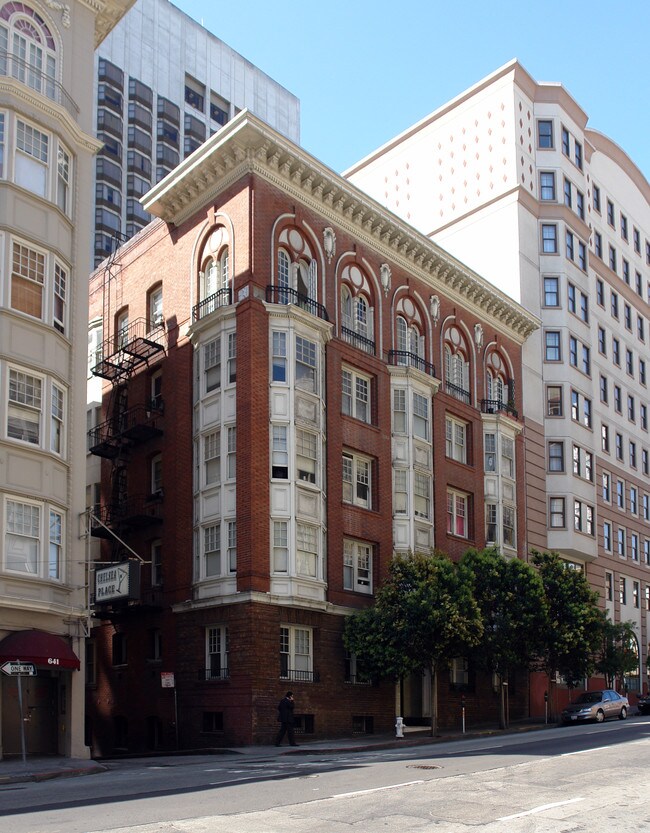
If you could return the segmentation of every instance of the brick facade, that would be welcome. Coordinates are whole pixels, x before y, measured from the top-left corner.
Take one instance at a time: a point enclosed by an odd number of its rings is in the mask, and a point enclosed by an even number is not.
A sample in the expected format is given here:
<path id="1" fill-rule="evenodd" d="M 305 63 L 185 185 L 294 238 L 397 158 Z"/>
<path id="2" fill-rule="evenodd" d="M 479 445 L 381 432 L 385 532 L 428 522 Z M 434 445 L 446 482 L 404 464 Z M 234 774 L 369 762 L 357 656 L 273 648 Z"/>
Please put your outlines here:
<path id="1" fill-rule="evenodd" d="M 486 545 L 483 427 L 512 436 L 515 452 L 516 555 L 525 540 L 520 422 L 520 346 L 535 324 L 517 305 L 493 294 L 489 286 L 372 203 L 362 212 L 364 197 L 248 114 L 238 118 L 200 149 L 193 169 L 185 164 L 153 191 L 147 209 L 161 216 L 93 275 L 90 302 L 104 319 L 104 339 L 114 339 L 115 313 L 128 307 L 129 322 L 148 317 L 148 292 L 162 282 L 165 349 L 125 374 L 129 406 L 147 401 L 152 374 L 161 369 L 164 412 L 155 425 L 163 431 L 138 443 L 122 443 L 116 458 L 103 464 L 103 501 L 114 500 L 116 469 L 125 465 L 128 495 L 147 492 L 153 457 L 161 454 L 163 493 L 154 512 L 113 530 L 148 562 L 153 539 L 162 541 L 162 585 L 152 586 L 151 565 L 143 564 L 141 597 L 96 607 L 96 682 L 88 691 L 89 728 L 95 753 L 152 748 L 189 748 L 270 742 L 276 730 L 276 704 L 287 689 L 294 690 L 300 730 L 316 738 L 393 729 L 397 694 L 388 680 L 368 687 L 346 679 L 346 657 L 341 638 L 345 615 L 373 601 L 362 582 L 354 591 L 344 565 L 344 544 L 370 552 L 371 591 L 383 582 L 395 549 L 420 549 L 422 540 L 458 559 L 468 547 Z M 485 357 L 498 353 L 508 368 L 509 402 L 486 412 Z M 463 402 L 444 381 L 445 349 L 455 338 L 466 348 L 469 389 Z M 490 682 L 477 675 L 467 693 L 468 716 L 475 721 L 495 720 L 499 707 Z M 393 424 L 393 393 L 397 388 L 425 403 L 420 436 L 409 404 L 408 427 L 397 440 Z M 369 389 L 368 419 L 342 412 L 344 369 Z M 368 301 L 369 328 L 349 333 L 342 315 L 342 286 Z M 207 270 L 228 246 L 226 304 L 206 300 Z M 405 453 L 404 477 L 428 482 L 429 500 L 409 486 L 405 506 L 396 506 L 393 482 L 395 460 Z M 448 489 L 464 495 L 468 512 L 466 534 L 447 533 Z M 441 726 L 457 723 L 460 696 L 443 673 L 439 686 Z M 463 425 L 468 445 L 464 462 L 447 457 L 446 417 Z M 396 320 L 398 312 L 420 338 L 399 359 Z M 209 164 L 209 197 L 201 198 L 190 182 L 203 161 Z M 288 440 L 287 469 L 275 469 L 274 428 Z M 111 648 L 115 629 L 126 635 L 127 663 L 115 666 Z M 271 373 L 275 333 L 287 350 L 280 381 Z M 522 680 L 510 700 L 513 718 L 527 712 L 527 687 Z M 107 380 L 103 405 L 108 418 L 116 410 L 118 383 Z M 294 257 L 287 284 L 280 283 L 278 250 L 284 248 Z M 122 545 L 107 538 L 102 558 L 115 561 L 128 557 Z M 178 714 L 176 728 L 173 690 L 161 688 L 160 671 L 174 671 Z M 404 715 L 416 721 L 426 718 L 416 696 L 404 704 Z M 218 449 L 218 475 L 208 475 L 208 447 Z M 146 655 L 155 630 L 160 630 L 162 653 Z M 344 479 L 343 457 L 355 468 L 354 481 Z M 439 297 L 439 316 L 431 318 L 432 293 Z M 205 648 L 209 628 L 220 648 Z M 301 355 L 306 346 L 314 350 L 313 365 Z M 279 546 L 278 531 L 288 533 L 287 546 Z M 293 639 L 307 640 L 308 648 L 294 649 Z M 236 529 L 236 570 L 231 560 Z M 333 231 L 335 252 L 325 248 Z M 281 656 L 281 638 L 292 646 Z M 310 280 L 308 294 L 295 289 Z M 303 445 L 313 443 L 313 461 Z M 236 340 L 236 369 L 230 353 Z"/>

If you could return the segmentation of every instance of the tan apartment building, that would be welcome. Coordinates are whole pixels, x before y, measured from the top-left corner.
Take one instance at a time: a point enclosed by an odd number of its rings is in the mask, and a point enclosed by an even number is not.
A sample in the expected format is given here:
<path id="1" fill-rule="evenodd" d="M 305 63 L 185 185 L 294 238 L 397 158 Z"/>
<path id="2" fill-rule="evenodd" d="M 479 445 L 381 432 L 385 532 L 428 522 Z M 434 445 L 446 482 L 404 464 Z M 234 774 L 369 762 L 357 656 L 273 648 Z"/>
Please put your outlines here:
<path id="1" fill-rule="evenodd" d="M 0 755 L 35 754 L 87 755 L 83 719 L 85 639 L 87 632 L 87 546 L 81 521 L 85 506 L 85 458 L 83 442 L 86 388 L 86 345 L 88 312 L 87 267 L 92 228 L 94 156 L 101 144 L 93 137 L 94 92 L 92 82 L 95 50 L 132 3 L 128 0 L 74 0 L 69 4 L 31 1 L 0 4 L 0 665 L 4 666 L 0 686 Z"/>

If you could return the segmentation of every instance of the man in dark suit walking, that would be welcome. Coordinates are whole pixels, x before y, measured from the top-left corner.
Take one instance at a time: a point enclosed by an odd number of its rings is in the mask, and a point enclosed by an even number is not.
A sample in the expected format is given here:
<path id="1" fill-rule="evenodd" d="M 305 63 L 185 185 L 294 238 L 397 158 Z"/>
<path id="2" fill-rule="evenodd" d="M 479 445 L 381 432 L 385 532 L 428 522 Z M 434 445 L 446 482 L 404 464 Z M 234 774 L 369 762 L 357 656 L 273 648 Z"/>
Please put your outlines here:
<path id="1" fill-rule="evenodd" d="M 278 720 L 280 723 L 280 728 L 276 738 L 275 746 L 280 746 L 285 735 L 287 733 L 290 745 L 294 747 L 298 745 L 295 741 L 294 734 L 294 697 L 292 691 L 288 691 L 285 696 L 278 704 Z"/>

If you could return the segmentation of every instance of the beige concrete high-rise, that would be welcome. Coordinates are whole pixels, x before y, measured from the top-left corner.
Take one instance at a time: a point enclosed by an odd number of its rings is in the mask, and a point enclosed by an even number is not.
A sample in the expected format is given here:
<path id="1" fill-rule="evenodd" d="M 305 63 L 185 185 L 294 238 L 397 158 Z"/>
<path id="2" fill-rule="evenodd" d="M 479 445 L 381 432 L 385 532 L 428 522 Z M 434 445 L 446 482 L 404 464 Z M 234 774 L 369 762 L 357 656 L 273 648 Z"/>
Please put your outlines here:
<path id="1" fill-rule="evenodd" d="M 95 50 L 131 4 L 133 0 L 72 0 L 68 4 L 49 0 L 12 0 L 0 4 L 0 664 L 20 662 L 35 674 L 18 678 L 9 664 L 0 676 L 0 755 L 21 754 L 23 747 L 20 727 L 23 723 L 26 754 L 88 755 L 84 739 L 85 638 L 87 631 L 87 568 L 82 519 L 85 505 L 85 429 L 88 255 L 92 231 L 94 156 L 101 144 L 93 136 L 94 94 L 92 82 Z M 20 720 L 18 690 L 20 682 L 24 720 Z"/>
<path id="2" fill-rule="evenodd" d="M 613 620 L 634 622 L 640 665 L 624 682 L 631 692 L 646 687 L 650 605 L 650 501 L 647 367 L 650 360 L 650 184 L 639 169 L 616 143 L 589 126 L 587 114 L 560 83 L 537 83 L 518 61 L 512 61 L 381 147 L 347 171 L 347 177 L 492 282 L 541 319 L 543 327 L 524 344 L 524 405 L 526 446 L 528 547 L 558 550 L 571 567 L 584 570 Z"/>

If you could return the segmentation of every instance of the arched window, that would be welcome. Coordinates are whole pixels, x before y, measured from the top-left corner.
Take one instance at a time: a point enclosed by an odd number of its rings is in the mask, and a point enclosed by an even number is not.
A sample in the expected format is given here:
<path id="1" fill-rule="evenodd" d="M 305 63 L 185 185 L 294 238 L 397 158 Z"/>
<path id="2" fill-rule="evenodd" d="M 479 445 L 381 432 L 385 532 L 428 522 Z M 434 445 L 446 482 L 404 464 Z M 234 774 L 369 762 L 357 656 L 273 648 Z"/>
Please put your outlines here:
<path id="1" fill-rule="evenodd" d="M 396 324 L 397 334 L 397 364 L 406 366 L 408 365 L 422 368 L 424 356 L 424 338 L 420 333 L 418 326 L 413 323 L 409 324 L 403 316 L 398 316 Z"/>
<path id="2" fill-rule="evenodd" d="M 469 371 L 469 364 L 465 342 L 458 328 L 451 326 L 445 335 L 444 357 L 445 361 L 445 388 L 447 393 L 467 404 L 471 404 L 471 397 Z"/>
<path id="3" fill-rule="evenodd" d="M 277 275 L 278 299 L 278 303 L 288 304 L 290 300 L 287 290 L 291 288 L 290 273 L 290 261 L 289 256 L 284 249 L 278 249 Z"/>
<path id="4" fill-rule="evenodd" d="M 232 297 L 230 267 L 229 236 L 225 227 L 219 225 L 211 232 L 204 249 L 200 275 L 200 318 L 220 307 L 230 305 Z"/>
<path id="5" fill-rule="evenodd" d="M 485 383 L 486 393 L 486 401 L 483 408 L 488 412 L 515 409 L 514 381 L 508 377 L 508 367 L 503 357 L 496 350 L 492 350 L 486 357 Z"/>
<path id="6" fill-rule="evenodd" d="M 293 226 L 281 230 L 278 238 L 277 259 L 277 270 L 272 297 L 273 302 L 285 304 L 294 303 L 311 312 L 315 311 L 318 293 L 317 280 L 317 263 L 312 254 L 312 250 L 303 233 Z"/>
<path id="7" fill-rule="evenodd" d="M 51 99 L 56 99 L 56 45 L 51 32 L 40 15 L 22 2 L 10 2 L 4 4 L 0 10 L 0 75 L 10 75 L 40 93 Z"/>
<path id="8" fill-rule="evenodd" d="M 366 352 L 375 354 L 374 329 L 374 310 L 370 301 L 371 295 L 370 284 L 366 276 L 355 264 L 344 267 L 342 271 L 341 296 L 341 337 Z"/>

